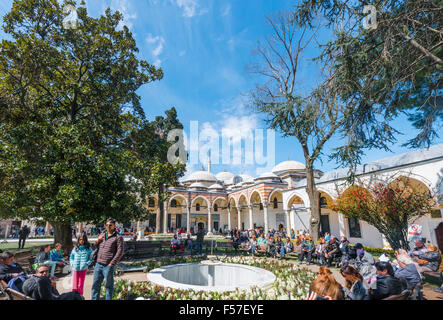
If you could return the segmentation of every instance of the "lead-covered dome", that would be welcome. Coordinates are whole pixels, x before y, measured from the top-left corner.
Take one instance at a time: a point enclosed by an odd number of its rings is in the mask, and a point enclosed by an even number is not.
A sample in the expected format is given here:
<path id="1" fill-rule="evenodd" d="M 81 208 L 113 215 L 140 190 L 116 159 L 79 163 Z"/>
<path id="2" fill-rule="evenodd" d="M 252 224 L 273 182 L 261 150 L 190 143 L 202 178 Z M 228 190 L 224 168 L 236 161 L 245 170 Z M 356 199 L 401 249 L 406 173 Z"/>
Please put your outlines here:
<path id="1" fill-rule="evenodd" d="M 235 175 L 233 173 L 224 171 L 219 173 L 215 176 L 216 178 L 216 179 L 225 183 L 229 182 Z"/>
<path id="2" fill-rule="evenodd" d="M 214 184 L 217 180 L 217 179 L 213 174 L 206 171 L 198 171 L 192 173 L 188 176 L 183 179 L 182 182 L 205 181 L 208 182 L 214 182 Z"/>
<path id="3" fill-rule="evenodd" d="M 305 165 L 297 161 L 288 160 L 280 163 L 272 169 L 272 172 L 276 174 L 281 173 L 295 171 L 303 171 L 306 169 Z"/>

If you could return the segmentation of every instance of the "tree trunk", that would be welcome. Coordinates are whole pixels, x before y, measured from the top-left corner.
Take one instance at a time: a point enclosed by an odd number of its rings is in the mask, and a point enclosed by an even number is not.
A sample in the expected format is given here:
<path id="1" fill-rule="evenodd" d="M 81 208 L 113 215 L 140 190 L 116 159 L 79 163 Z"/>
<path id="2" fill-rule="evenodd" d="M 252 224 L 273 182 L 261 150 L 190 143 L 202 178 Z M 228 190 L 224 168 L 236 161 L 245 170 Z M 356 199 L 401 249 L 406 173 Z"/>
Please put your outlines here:
<path id="1" fill-rule="evenodd" d="M 54 231 L 54 243 L 59 243 L 63 245 L 61 246 L 71 246 L 73 245 L 72 238 L 72 232 L 71 225 L 68 223 L 51 222 L 52 227 L 53 225 Z"/>
<path id="2" fill-rule="evenodd" d="M 390 231 L 390 232 L 385 234 L 387 240 L 393 250 L 403 249 L 407 251 L 409 251 L 410 250 L 409 243 L 407 239 L 407 234 L 403 231 L 405 230 L 395 230 L 395 229 Z"/>
<path id="3" fill-rule="evenodd" d="M 319 203 L 319 194 L 316 188 L 315 184 L 314 175 L 314 170 L 309 164 L 306 168 L 307 184 L 306 189 L 310 202 L 311 211 L 310 228 L 309 232 L 311 236 L 314 241 L 318 241 L 320 233 L 320 219 L 321 215 Z"/>

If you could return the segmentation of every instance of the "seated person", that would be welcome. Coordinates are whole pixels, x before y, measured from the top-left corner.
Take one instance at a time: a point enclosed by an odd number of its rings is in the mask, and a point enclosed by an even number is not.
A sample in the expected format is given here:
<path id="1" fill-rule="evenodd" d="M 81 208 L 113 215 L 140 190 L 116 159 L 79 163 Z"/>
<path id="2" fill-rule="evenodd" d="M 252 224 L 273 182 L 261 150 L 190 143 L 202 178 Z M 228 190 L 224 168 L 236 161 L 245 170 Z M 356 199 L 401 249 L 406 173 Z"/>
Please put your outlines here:
<path id="1" fill-rule="evenodd" d="M 324 239 L 323 237 L 319 239 L 319 242 L 316 247 L 313 254 L 311 255 L 317 260 L 317 264 L 321 265 L 321 266 L 325 265 L 325 257 L 324 255 L 327 244 Z"/>
<path id="2" fill-rule="evenodd" d="M 300 264 L 302 263 L 305 256 L 307 257 L 307 265 L 310 265 L 312 254 L 313 250 L 315 250 L 314 244 L 309 235 L 306 235 L 301 245 L 301 253 L 299 258 L 299 262 Z"/>
<path id="3" fill-rule="evenodd" d="M 8 251 L 1 252 L 0 261 L 0 279 L 6 282 L 10 287 L 10 281 L 19 278 L 19 281 L 13 281 L 16 287 L 12 289 L 18 289 L 20 292 L 24 281 L 26 280 L 27 276 L 23 269 L 19 264 L 15 262 L 15 258 L 13 253 Z"/>
<path id="4" fill-rule="evenodd" d="M 345 279 L 346 283 L 343 288 L 344 294 L 351 300 L 370 300 L 369 293 L 363 278 L 357 270 L 351 266 L 347 265 L 345 268 L 341 268 L 341 274 Z"/>
<path id="5" fill-rule="evenodd" d="M 183 253 L 183 245 L 182 247 L 181 242 L 178 238 L 176 234 L 175 234 L 171 240 L 171 248 L 175 255 L 176 253 L 177 255 L 177 249 L 181 250 L 180 251 L 180 253 Z"/>
<path id="6" fill-rule="evenodd" d="M 284 245 L 285 253 L 288 253 L 293 252 L 294 248 L 294 246 L 291 240 L 292 239 L 288 237 L 287 236 L 286 241 Z"/>
<path id="7" fill-rule="evenodd" d="M 36 300 L 83 300 L 80 294 L 76 291 L 71 292 L 60 295 L 56 288 L 56 282 L 50 280 L 49 276 L 49 267 L 46 265 L 41 265 L 36 269 L 36 274 L 32 276 L 24 282 L 23 287 L 23 293 L 28 296 Z"/>
<path id="8" fill-rule="evenodd" d="M 251 239 L 249 243 L 250 243 L 250 246 L 252 255 L 256 254 L 255 253 L 256 247 L 257 249 L 258 242 L 257 242 L 255 234 L 253 234 Z"/>
<path id="9" fill-rule="evenodd" d="M 327 266 L 330 267 L 332 263 L 332 261 L 340 256 L 341 254 L 338 242 L 336 238 L 332 236 L 328 244 L 325 249 L 325 256 L 324 254 L 325 259 L 327 262 Z M 326 237 L 325 240 L 326 242 Z"/>
<path id="10" fill-rule="evenodd" d="M 190 255 L 192 255 L 193 243 L 193 241 L 190 234 L 188 232 L 187 237 L 185 241 L 185 246 L 189 248 Z"/>
<path id="11" fill-rule="evenodd" d="M 398 268 L 395 272 L 394 276 L 399 279 L 404 279 L 406 285 L 403 289 L 407 289 L 412 291 L 416 286 L 417 284 L 421 283 L 422 279 L 420 274 L 415 264 L 412 259 L 407 256 L 399 255 L 396 252 Z"/>
<path id="12" fill-rule="evenodd" d="M 356 249 L 356 253 L 357 255 L 354 262 L 354 266 L 364 278 L 368 284 L 375 283 L 376 277 L 375 260 L 373 256 L 364 250 L 362 243 L 357 243 L 354 248 Z"/>
<path id="13" fill-rule="evenodd" d="M 50 257 L 51 245 L 47 245 L 40 248 L 40 252 L 37 255 L 34 262 L 33 267 L 36 270 L 37 267 L 41 265 L 47 265 L 51 267 L 51 278 L 55 278 L 54 277 L 56 266 L 56 262 L 51 260 Z"/>
<path id="14" fill-rule="evenodd" d="M 55 261 L 57 264 L 58 265 L 63 265 L 66 263 L 66 259 L 63 254 L 62 245 L 59 243 L 58 242 L 55 246 L 55 248 L 50 251 L 50 259 L 51 261 Z"/>
<path id="15" fill-rule="evenodd" d="M 408 253 L 409 257 L 413 259 L 415 262 L 419 259 L 418 256 L 427 252 L 427 249 L 422 241 L 418 240 L 415 243 L 415 248 L 411 249 Z"/>
<path id="16" fill-rule="evenodd" d="M 282 240 L 280 235 L 278 235 L 276 240 L 275 243 L 274 256 L 276 256 L 279 254 L 280 254 L 279 258 L 280 260 L 283 259 L 285 252 L 284 244 Z"/>
<path id="17" fill-rule="evenodd" d="M 402 286 L 400 280 L 394 277 L 394 272 L 392 267 L 389 262 L 378 262 L 375 264 L 376 272 L 376 280 L 375 287 L 369 290 L 370 295 L 372 300 L 380 300 L 388 297 L 394 295 L 399 295 L 402 291 Z"/>
<path id="18" fill-rule="evenodd" d="M 439 270 L 439 267 L 441 263 L 441 257 L 440 253 L 438 249 L 435 245 L 431 244 L 428 244 L 427 248 L 427 252 L 419 255 L 418 258 L 417 263 L 419 264 L 418 269 L 420 273 L 431 271 L 429 272 L 435 272 Z"/>
<path id="19" fill-rule="evenodd" d="M 329 269 L 323 266 L 321 266 L 318 272 L 317 278 L 311 284 L 309 296 L 308 300 L 344 300 L 344 293 L 340 284 L 336 280 Z"/>
<path id="20" fill-rule="evenodd" d="M 275 243 L 273 235 L 270 235 L 269 240 L 268 242 L 267 240 L 267 252 L 268 256 L 270 256 L 274 257 L 275 253 Z"/>
<path id="21" fill-rule="evenodd" d="M 257 241 L 258 249 L 263 250 L 267 250 L 267 241 L 262 234 L 261 234 L 258 239 Z"/>

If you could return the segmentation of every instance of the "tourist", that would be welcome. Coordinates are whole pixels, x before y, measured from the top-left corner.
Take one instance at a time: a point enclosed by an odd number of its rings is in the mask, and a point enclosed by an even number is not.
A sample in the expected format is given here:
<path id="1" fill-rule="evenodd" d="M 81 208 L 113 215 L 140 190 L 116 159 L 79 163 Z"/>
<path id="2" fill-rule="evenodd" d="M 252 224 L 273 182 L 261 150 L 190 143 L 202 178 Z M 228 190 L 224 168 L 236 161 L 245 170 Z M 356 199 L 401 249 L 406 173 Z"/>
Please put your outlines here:
<path id="1" fill-rule="evenodd" d="M 71 292 L 60 295 L 56 288 L 56 281 L 51 281 L 48 276 L 49 272 L 49 269 L 47 265 L 42 265 L 37 268 L 35 275 L 33 275 L 26 280 L 23 285 L 23 293 L 28 296 L 35 300 L 83 300 L 82 296 L 77 292 Z"/>
<path id="2" fill-rule="evenodd" d="M 267 255 L 271 257 L 275 257 L 275 241 L 273 235 L 271 235 L 270 234 L 269 239 L 267 242 Z"/>
<path id="3" fill-rule="evenodd" d="M 420 240 L 417 240 L 415 243 L 415 247 L 408 252 L 408 254 L 415 262 L 419 259 L 418 256 L 427 252 L 427 248 L 423 245 L 425 244 Z"/>
<path id="4" fill-rule="evenodd" d="M 291 239 L 296 239 L 296 234 L 294 229 L 291 229 Z"/>
<path id="5" fill-rule="evenodd" d="M 340 264 L 341 268 L 346 268 L 350 262 L 351 258 L 350 257 L 350 251 L 349 242 L 345 236 L 342 236 L 339 245 L 339 247 L 341 255 L 341 262 Z"/>
<path id="6" fill-rule="evenodd" d="M 18 235 L 19 236 L 18 249 L 23 249 L 25 245 L 26 238 L 28 237 L 30 233 L 30 229 L 25 225 L 19 230 Z"/>
<path id="7" fill-rule="evenodd" d="M 376 280 L 375 287 L 368 290 L 370 294 L 372 300 L 381 300 L 393 295 L 399 295 L 402 291 L 402 286 L 400 280 L 394 277 L 394 272 L 392 267 L 389 262 L 378 262 L 375 264 L 376 272 Z"/>
<path id="8" fill-rule="evenodd" d="M 10 286 L 11 280 L 13 283 L 15 279 L 20 280 L 15 282 L 15 284 L 18 288 L 21 292 L 21 286 L 27 276 L 25 272 L 19 264 L 15 262 L 15 258 L 13 253 L 9 251 L 5 251 L 1 253 L 0 260 L 0 279 L 6 282 Z"/>
<path id="9" fill-rule="evenodd" d="M 285 253 L 284 244 L 282 240 L 280 235 L 278 235 L 276 240 L 275 242 L 274 257 L 280 254 L 279 258 L 280 260 L 283 259 Z"/>
<path id="10" fill-rule="evenodd" d="M 317 278 L 313 281 L 310 288 L 310 292 L 315 292 L 318 296 L 317 300 L 323 299 L 332 300 L 344 300 L 344 294 L 341 286 L 336 280 L 333 276 L 331 270 L 323 266 L 321 266 L 318 272 Z"/>
<path id="11" fill-rule="evenodd" d="M 325 240 L 328 244 L 331 238 L 329 233 L 327 232 L 325 232 L 324 237 Z"/>
<path id="12" fill-rule="evenodd" d="M 325 258 L 328 267 L 331 267 L 332 262 L 337 259 L 340 255 L 340 252 L 339 245 L 335 237 L 332 237 L 329 241 L 329 242 L 325 249 Z M 326 242 L 326 238 L 325 236 L 325 240 Z"/>
<path id="13" fill-rule="evenodd" d="M 257 247 L 258 243 L 256 237 L 256 236 L 257 235 L 253 234 L 251 239 L 250 242 L 250 246 L 252 255 L 255 255 L 255 251 Z"/>
<path id="14" fill-rule="evenodd" d="M 180 240 L 178 238 L 176 233 L 171 240 L 171 250 L 174 254 L 175 256 L 177 253 L 177 249 L 179 249 L 181 254 L 183 253 L 183 247 Z"/>
<path id="15" fill-rule="evenodd" d="M 56 243 L 55 248 L 50 251 L 50 258 L 51 260 L 59 263 L 60 264 L 62 264 L 67 261 L 63 254 L 62 246 L 60 243 Z"/>
<path id="16" fill-rule="evenodd" d="M 185 241 L 185 247 L 189 248 L 189 253 L 192 257 L 193 251 L 192 253 L 193 247 L 193 241 L 189 232 L 187 235 L 187 237 Z"/>
<path id="17" fill-rule="evenodd" d="M 106 232 L 100 235 L 96 242 L 96 246 L 98 249 L 97 258 L 97 262 L 94 269 L 94 274 L 92 288 L 92 300 L 99 300 L 100 296 L 101 286 L 104 279 L 106 279 L 106 300 L 112 300 L 114 281 L 114 272 L 117 264 L 123 256 L 124 252 L 123 245 L 124 247 L 123 239 L 115 230 L 115 219 L 108 219 L 106 223 Z"/>
<path id="18" fill-rule="evenodd" d="M 202 248 L 205 234 L 203 229 L 201 225 L 199 225 L 198 228 L 196 241 L 197 251 L 198 249 L 198 253 L 201 257 L 203 255 L 202 252 Z"/>
<path id="19" fill-rule="evenodd" d="M 362 243 L 357 243 L 355 246 L 357 256 L 354 263 L 354 266 L 359 272 L 367 282 L 369 284 L 374 282 L 376 277 L 375 260 L 373 256 L 364 250 Z"/>
<path id="20" fill-rule="evenodd" d="M 402 289 L 407 289 L 412 291 L 416 286 L 421 283 L 422 279 L 416 265 L 410 257 L 402 255 L 397 255 L 398 268 L 395 272 L 394 276 L 400 280 L 404 279 L 403 280 L 407 285 Z"/>
<path id="21" fill-rule="evenodd" d="M 313 254 L 313 257 L 316 258 L 316 262 L 321 266 L 325 265 L 325 250 L 328 244 L 326 243 L 324 238 L 322 236 L 319 240 L 319 242 L 317 245 Z"/>
<path id="22" fill-rule="evenodd" d="M 84 283 L 89 266 L 92 264 L 92 249 L 87 237 L 86 233 L 79 233 L 75 244 L 70 256 L 70 263 L 72 271 L 72 291 L 77 291 L 83 296 Z"/>
<path id="23" fill-rule="evenodd" d="M 287 237 L 286 240 L 285 245 L 284 243 L 285 254 L 288 253 L 293 252 L 294 248 L 294 246 L 291 240 L 291 238 Z"/>
<path id="24" fill-rule="evenodd" d="M 347 266 L 341 269 L 341 274 L 345 279 L 346 282 L 343 290 L 346 296 L 351 300 L 370 300 L 370 298 L 368 290 L 365 286 L 365 282 L 361 274 L 355 269 L 351 266 Z"/>
<path id="25" fill-rule="evenodd" d="M 267 241 L 263 235 L 264 234 L 260 234 L 259 239 L 258 237 L 257 243 L 259 250 L 267 250 Z"/>
<path id="26" fill-rule="evenodd" d="M 301 245 L 301 253 L 299 259 L 299 263 L 302 264 L 305 256 L 307 257 L 307 265 L 310 265 L 311 261 L 312 254 L 315 249 L 313 241 L 311 239 L 310 235 L 306 235 Z"/>
<path id="27" fill-rule="evenodd" d="M 51 271 L 50 275 L 51 279 L 54 279 L 55 275 L 56 265 L 57 267 L 57 263 L 56 261 L 52 261 L 50 257 L 51 245 L 47 245 L 40 248 L 40 252 L 37 255 L 35 259 L 33 267 L 36 270 L 38 266 L 43 265 L 47 265 L 51 267 Z"/>
<path id="28" fill-rule="evenodd" d="M 426 272 L 430 272 L 428 271 L 434 272 L 438 271 L 441 263 L 441 255 L 437 247 L 438 246 L 436 246 L 432 244 L 428 244 L 427 247 L 427 252 L 419 255 L 418 258 L 417 263 L 419 264 L 418 269 L 421 273 Z"/>

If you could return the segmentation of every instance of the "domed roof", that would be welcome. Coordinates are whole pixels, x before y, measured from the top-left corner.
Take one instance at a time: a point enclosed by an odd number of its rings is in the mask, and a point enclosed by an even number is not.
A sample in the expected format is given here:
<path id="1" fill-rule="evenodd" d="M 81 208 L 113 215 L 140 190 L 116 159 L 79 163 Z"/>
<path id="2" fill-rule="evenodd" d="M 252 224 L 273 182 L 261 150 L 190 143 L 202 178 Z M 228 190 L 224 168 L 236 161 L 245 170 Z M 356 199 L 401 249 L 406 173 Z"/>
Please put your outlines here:
<path id="1" fill-rule="evenodd" d="M 183 179 L 183 182 L 198 181 L 205 181 L 216 182 L 217 180 L 217 179 L 213 174 L 206 171 L 198 171 L 190 174 L 190 175 Z"/>
<path id="2" fill-rule="evenodd" d="M 234 174 L 230 172 L 222 171 L 224 172 L 221 172 L 216 175 L 216 179 L 224 182 L 229 180 L 233 178 L 234 176 Z"/>
<path id="3" fill-rule="evenodd" d="M 197 188 L 201 189 L 202 188 L 206 189 L 207 187 L 201 183 L 199 182 L 195 182 L 193 183 L 188 187 L 191 188 Z"/>
<path id="4" fill-rule="evenodd" d="M 288 171 L 299 171 L 304 170 L 306 169 L 305 165 L 301 163 L 296 161 L 289 160 L 280 163 L 272 169 L 272 172 L 275 173 L 283 172 Z"/>
<path id="5" fill-rule="evenodd" d="M 251 182 L 253 183 L 254 182 L 254 178 L 253 177 L 246 174 L 240 174 L 239 176 L 243 179 L 243 183 L 251 183 Z"/>
<path id="6" fill-rule="evenodd" d="M 267 172 L 263 173 L 257 178 L 254 180 L 260 179 L 264 179 L 268 178 L 275 179 L 279 179 L 279 177 L 275 174 L 272 172 Z"/>
<path id="7" fill-rule="evenodd" d="M 221 185 L 217 183 L 212 185 L 207 189 L 216 190 L 224 189 L 225 188 Z"/>

